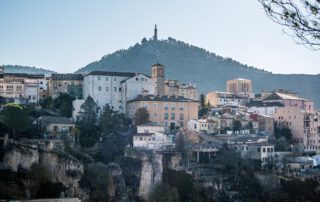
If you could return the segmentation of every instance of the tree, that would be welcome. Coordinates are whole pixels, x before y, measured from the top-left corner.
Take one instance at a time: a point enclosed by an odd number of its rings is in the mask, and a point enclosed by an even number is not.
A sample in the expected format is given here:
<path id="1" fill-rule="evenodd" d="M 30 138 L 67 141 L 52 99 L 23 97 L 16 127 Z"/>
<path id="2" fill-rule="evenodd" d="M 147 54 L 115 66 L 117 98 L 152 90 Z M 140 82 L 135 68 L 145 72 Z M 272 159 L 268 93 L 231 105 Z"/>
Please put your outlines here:
<path id="1" fill-rule="evenodd" d="M 8 128 L 9 128 L 13 137 L 13 139 L 16 139 L 16 133 L 19 132 L 26 131 L 28 128 L 29 130 L 30 122 L 28 118 L 26 110 L 21 106 L 17 104 L 13 103 L 9 103 L 5 105 L 1 113 L 2 117 L 1 118 L 1 122 Z"/>
<path id="2" fill-rule="evenodd" d="M 208 111 L 208 106 L 210 106 L 210 105 L 209 101 L 206 105 L 205 101 L 205 97 L 204 94 L 201 94 L 200 96 L 200 100 L 199 113 L 199 117 L 201 117 L 205 116 Z"/>
<path id="3" fill-rule="evenodd" d="M 242 124 L 241 121 L 236 119 L 236 120 L 233 121 L 233 131 L 238 131 L 242 128 Z"/>
<path id="4" fill-rule="evenodd" d="M 141 108 L 140 108 L 135 112 L 133 120 L 134 120 L 134 123 L 137 127 L 137 125 L 141 125 L 141 124 L 149 122 L 149 113 L 147 109 L 143 107 Z"/>
<path id="5" fill-rule="evenodd" d="M 164 202 L 162 201 L 171 202 L 179 202 L 179 195 L 177 190 L 176 187 L 173 187 L 168 184 L 160 184 L 155 187 L 154 191 L 151 196 L 150 199 L 151 202 Z"/>
<path id="6" fill-rule="evenodd" d="M 99 124 L 98 124 L 101 131 L 104 135 L 106 135 L 117 132 L 122 132 L 127 130 L 128 128 L 129 122 L 128 120 L 123 113 L 120 113 L 117 111 L 112 110 L 109 104 L 106 104 L 103 108 L 99 118 Z"/>
<path id="7" fill-rule="evenodd" d="M 72 103 L 75 98 L 70 95 L 66 93 L 60 93 L 58 97 L 54 99 L 54 107 L 59 110 L 61 116 L 70 117 L 72 116 L 72 112 L 73 108 Z"/>
<path id="8" fill-rule="evenodd" d="M 77 125 L 80 129 L 81 133 L 79 139 L 82 146 L 87 146 L 85 147 L 92 146 L 99 138 L 99 132 L 97 124 L 98 111 L 98 107 L 94 100 L 89 96 L 81 107 L 79 114 Z"/>
<path id="9" fill-rule="evenodd" d="M 54 108 L 54 101 L 52 97 L 50 96 L 48 97 L 43 100 L 41 100 L 40 104 L 42 108 L 53 110 Z"/>
<path id="10" fill-rule="evenodd" d="M 267 15 L 275 22 L 283 26 L 292 31 L 297 43 L 305 45 L 310 48 L 314 50 L 320 50 L 320 0 L 299 0 L 295 1 L 291 0 L 257 0 L 262 4 Z"/>

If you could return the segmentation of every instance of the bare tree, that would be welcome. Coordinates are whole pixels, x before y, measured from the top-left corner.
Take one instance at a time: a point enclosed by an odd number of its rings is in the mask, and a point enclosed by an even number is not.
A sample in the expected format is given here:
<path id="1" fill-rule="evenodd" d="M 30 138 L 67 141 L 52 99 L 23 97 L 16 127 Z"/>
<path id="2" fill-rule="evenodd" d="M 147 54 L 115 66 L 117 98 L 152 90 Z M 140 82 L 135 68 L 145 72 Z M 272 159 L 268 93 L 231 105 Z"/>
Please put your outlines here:
<path id="1" fill-rule="evenodd" d="M 294 37 L 296 43 L 304 45 L 309 48 L 313 50 L 320 50 L 320 0 L 257 0 L 262 4 L 267 15 L 275 22 L 287 28 L 290 32 L 284 29 L 284 32 Z"/>

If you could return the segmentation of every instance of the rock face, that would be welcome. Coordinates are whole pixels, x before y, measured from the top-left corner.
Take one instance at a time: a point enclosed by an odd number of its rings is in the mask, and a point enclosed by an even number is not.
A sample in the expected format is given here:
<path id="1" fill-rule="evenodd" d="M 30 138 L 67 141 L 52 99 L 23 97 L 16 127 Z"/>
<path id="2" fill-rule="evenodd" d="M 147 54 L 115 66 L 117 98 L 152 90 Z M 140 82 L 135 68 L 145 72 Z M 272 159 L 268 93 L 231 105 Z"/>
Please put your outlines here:
<path id="1" fill-rule="evenodd" d="M 126 152 L 126 157 L 129 157 L 138 159 L 142 161 L 141 171 L 140 178 L 138 193 L 139 196 L 144 199 L 148 201 L 149 198 L 155 187 L 162 182 L 163 167 L 162 160 L 162 154 L 154 152 L 148 151 L 129 151 L 131 152 Z"/>
<path id="2" fill-rule="evenodd" d="M 38 141 L 31 142 L 16 142 L 12 141 L 8 143 L 7 147 L 5 149 L 5 155 L 3 159 L 2 166 L 4 168 L 10 169 L 14 171 L 18 171 L 19 167 L 29 170 L 34 163 L 44 166 L 51 174 L 50 179 L 53 182 L 62 182 L 68 189 L 68 195 L 73 196 L 79 194 L 80 190 L 78 186 L 78 183 L 83 173 L 83 164 L 79 161 L 70 155 L 64 152 L 63 149 L 60 150 L 54 146 L 51 142 Z"/>
<path id="3" fill-rule="evenodd" d="M 114 184 L 116 196 L 114 198 L 117 200 L 115 201 L 124 202 L 128 201 L 128 196 L 126 188 L 125 180 L 123 175 L 122 170 L 118 164 L 114 163 L 109 163 L 106 167 L 108 173 L 112 178 Z"/>

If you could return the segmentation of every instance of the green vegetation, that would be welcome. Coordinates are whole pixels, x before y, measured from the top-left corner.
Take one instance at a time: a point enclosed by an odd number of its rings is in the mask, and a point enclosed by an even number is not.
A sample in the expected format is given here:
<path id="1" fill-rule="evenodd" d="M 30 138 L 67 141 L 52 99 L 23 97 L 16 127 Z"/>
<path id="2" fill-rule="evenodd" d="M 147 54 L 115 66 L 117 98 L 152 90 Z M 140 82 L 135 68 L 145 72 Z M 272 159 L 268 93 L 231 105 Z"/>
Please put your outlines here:
<path id="1" fill-rule="evenodd" d="M 11 136 L 12 134 L 13 139 L 17 139 L 17 133 L 21 132 L 26 131 L 30 129 L 31 123 L 27 115 L 27 111 L 21 106 L 17 104 L 13 103 L 9 103 L 4 106 L 2 111 L 0 115 L 0 122 L 2 122 L 10 131 Z"/>
<path id="2" fill-rule="evenodd" d="M 133 118 L 133 122 L 136 126 L 139 125 L 149 122 L 149 115 L 150 117 L 148 110 L 146 108 L 142 107 L 143 108 L 139 108 L 135 113 Z"/>
<path id="3" fill-rule="evenodd" d="M 100 136 L 100 132 L 97 124 L 98 120 L 97 121 L 98 113 L 98 106 L 90 96 L 89 96 L 81 107 L 81 111 L 79 112 L 79 116 L 78 120 L 77 125 L 81 131 L 79 139 L 80 143 L 83 147 L 90 147 L 92 146 L 99 140 Z"/>
<path id="4" fill-rule="evenodd" d="M 205 96 L 206 95 L 202 94 L 200 96 L 200 104 L 199 109 L 198 116 L 201 118 L 205 116 L 206 116 L 207 112 L 208 112 L 209 104 L 206 104 L 205 101 Z"/>
<path id="5" fill-rule="evenodd" d="M 279 128 L 276 124 L 275 126 L 275 130 L 274 132 L 276 140 L 275 143 L 276 143 L 275 148 L 278 151 L 287 151 L 291 149 L 290 146 L 293 142 L 292 137 L 292 133 L 290 129 L 285 127 L 283 128 Z"/>

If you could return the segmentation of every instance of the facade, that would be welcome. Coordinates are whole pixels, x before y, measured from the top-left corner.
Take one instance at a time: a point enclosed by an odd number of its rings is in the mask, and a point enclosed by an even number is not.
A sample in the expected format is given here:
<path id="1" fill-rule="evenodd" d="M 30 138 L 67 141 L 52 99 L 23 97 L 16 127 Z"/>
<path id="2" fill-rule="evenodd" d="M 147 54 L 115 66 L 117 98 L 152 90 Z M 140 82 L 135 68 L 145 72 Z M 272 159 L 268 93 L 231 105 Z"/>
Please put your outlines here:
<path id="1" fill-rule="evenodd" d="M 193 119 L 188 122 L 188 131 L 200 132 L 213 133 L 218 133 L 218 122 L 211 119 L 202 119 L 196 120 L 198 119 Z"/>
<path id="2" fill-rule="evenodd" d="M 274 118 L 270 116 L 263 115 L 257 114 L 257 120 L 259 124 L 259 127 L 258 132 L 263 133 L 266 135 L 273 135 L 274 133 Z"/>
<path id="3" fill-rule="evenodd" d="M 82 98 L 82 97 L 83 78 L 82 74 L 52 74 L 49 78 L 48 82 L 49 96 L 53 97 L 54 98 L 58 97 L 60 93 L 68 93 L 72 96 L 78 98 Z"/>
<path id="4" fill-rule="evenodd" d="M 251 144 L 239 144 L 235 145 L 235 149 L 240 152 L 241 152 L 241 157 L 244 158 L 252 159 L 256 160 L 260 160 L 261 162 L 265 162 L 274 158 L 274 145 L 267 143 L 255 143 Z"/>
<path id="5" fill-rule="evenodd" d="M 170 136 L 164 133 L 165 130 L 163 126 L 160 126 L 155 123 L 148 123 L 141 125 L 137 126 L 137 134 L 133 134 L 133 147 L 154 150 L 159 150 L 164 149 L 164 148 L 169 146 L 173 146 L 173 136 Z"/>
<path id="6" fill-rule="evenodd" d="M 14 73 L 4 73 L 4 68 L 0 68 L 0 96 L 6 98 L 11 98 L 15 100 L 17 99 L 24 100 L 28 103 L 35 103 L 39 101 L 42 97 L 41 91 L 42 92 L 46 92 L 46 88 L 40 83 L 45 79 L 43 74 L 36 74 Z"/>
<path id="7" fill-rule="evenodd" d="M 226 83 L 226 91 L 230 93 L 233 93 L 239 95 L 244 95 L 249 97 L 252 98 L 254 97 L 253 90 L 252 81 L 247 79 L 240 78 L 236 78 L 238 79 L 228 80 Z"/>
<path id="8" fill-rule="evenodd" d="M 108 103 L 113 110 L 122 111 L 122 94 L 121 96 L 122 90 L 122 86 L 121 82 L 132 77 L 136 76 L 136 73 L 122 72 L 116 72 L 98 71 L 94 71 L 84 75 L 83 86 L 84 84 L 83 91 L 83 96 L 85 100 L 90 95 L 100 108 L 101 108 Z"/>
<path id="9" fill-rule="evenodd" d="M 195 100 L 199 100 L 199 96 L 197 88 L 196 89 L 195 84 L 179 84 L 181 83 L 177 80 L 166 80 L 165 82 L 164 91 L 164 95 L 175 96 L 182 96 L 186 98 Z"/>
<path id="10" fill-rule="evenodd" d="M 139 95 L 145 94 L 149 94 L 154 95 L 155 93 L 155 85 L 154 80 L 149 77 L 149 76 L 142 74 L 137 74 L 134 76 L 129 78 L 122 81 L 121 82 L 121 108 L 124 113 L 126 109 L 126 102 L 135 98 Z"/>
<path id="11" fill-rule="evenodd" d="M 148 111 L 150 115 L 148 121 L 155 122 L 160 125 L 165 127 L 167 129 L 173 129 L 176 127 L 181 127 L 187 130 L 188 121 L 192 119 L 198 119 L 198 101 L 187 99 L 183 97 L 171 96 L 159 96 L 149 95 L 143 96 L 141 95 L 136 98 L 127 102 L 126 114 L 129 118 L 133 118 L 136 111 L 140 108 L 145 107 Z"/>
<path id="12" fill-rule="evenodd" d="M 303 151 L 313 151 L 320 150 L 320 114 L 317 112 L 311 113 L 296 106 L 285 107 L 278 108 L 273 116 L 275 123 L 278 127 L 285 127 L 290 128 L 294 139 L 298 140 L 298 141 L 303 147 Z"/>
<path id="13" fill-rule="evenodd" d="M 65 134 L 72 135 L 73 131 L 75 127 L 75 123 L 70 119 L 65 117 L 45 116 L 40 116 L 39 118 L 35 120 L 33 124 L 37 126 L 38 129 L 42 132 L 45 137 L 49 137 L 53 138 L 57 137 L 57 135 L 61 134 Z"/>
<path id="14" fill-rule="evenodd" d="M 270 116 L 275 113 L 276 109 L 280 107 L 284 107 L 284 105 L 279 102 L 267 102 L 257 101 L 253 101 L 245 105 L 248 107 L 248 111 L 254 113 L 260 114 L 261 115 Z"/>
<path id="15" fill-rule="evenodd" d="M 159 95 L 160 96 L 165 95 L 164 87 L 165 85 L 165 67 L 162 65 L 158 63 L 152 66 L 152 72 L 151 76 L 153 81 L 154 81 L 155 85 L 155 95 Z"/>
<path id="16" fill-rule="evenodd" d="M 236 106 L 243 105 L 243 106 L 247 104 L 249 101 L 248 97 L 245 97 L 234 94 L 235 93 L 224 92 L 212 91 L 214 92 L 209 92 L 206 96 L 206 103 L 209 103 L 211 107 L 212 106 L 214 107 L 228 105 L 226 104 L 231 104 Z"/>

